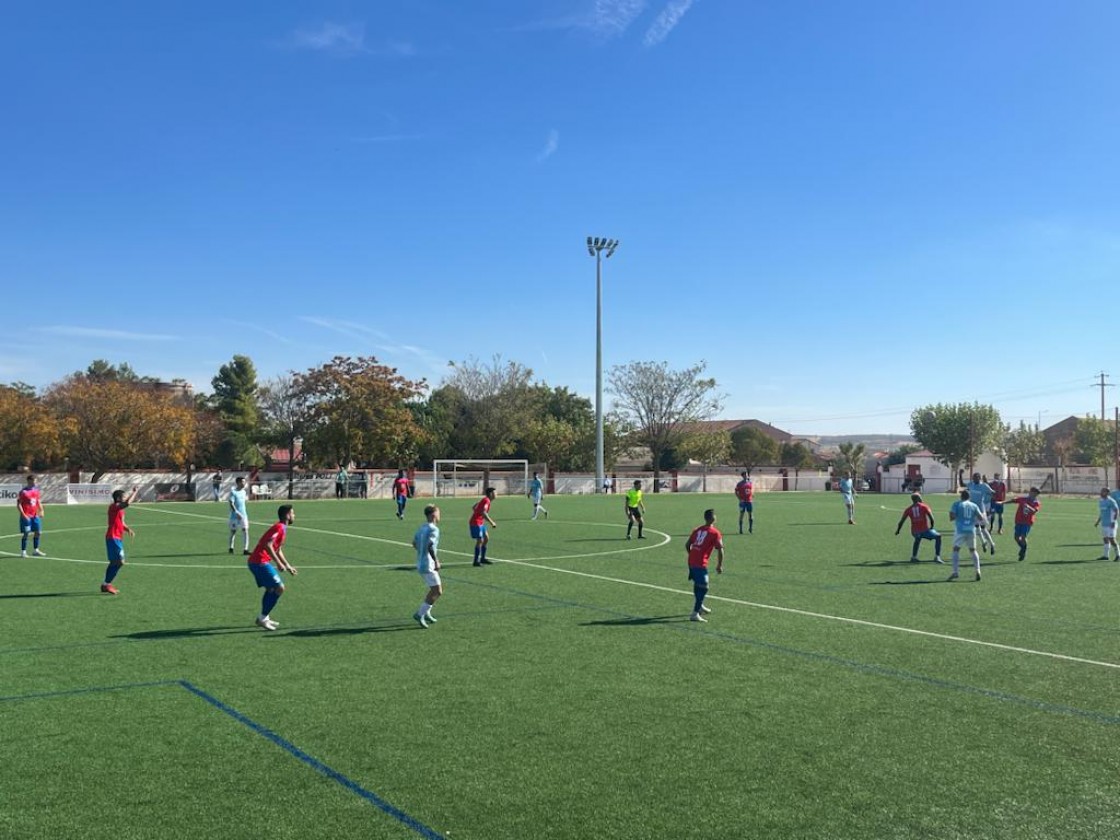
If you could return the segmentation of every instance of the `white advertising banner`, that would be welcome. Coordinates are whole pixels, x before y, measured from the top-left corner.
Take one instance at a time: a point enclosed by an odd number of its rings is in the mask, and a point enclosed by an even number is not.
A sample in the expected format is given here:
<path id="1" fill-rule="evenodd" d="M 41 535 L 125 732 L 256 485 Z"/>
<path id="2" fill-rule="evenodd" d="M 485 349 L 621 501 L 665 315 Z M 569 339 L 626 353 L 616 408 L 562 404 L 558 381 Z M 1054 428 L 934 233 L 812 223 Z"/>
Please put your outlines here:
<path id="1" fill-rule="evenodd" d="M 67 487 L 67 504 L 99 504 L 108 505 L 112 500 L 113 484 L 79 484 L 69 483 Z"/>
<path id="2" fill-rule="evenodd" d="M 12 504 L 14 505 L 19 493 L 23 488 L 23 484 L 0 484 L 0 504 Z"/>

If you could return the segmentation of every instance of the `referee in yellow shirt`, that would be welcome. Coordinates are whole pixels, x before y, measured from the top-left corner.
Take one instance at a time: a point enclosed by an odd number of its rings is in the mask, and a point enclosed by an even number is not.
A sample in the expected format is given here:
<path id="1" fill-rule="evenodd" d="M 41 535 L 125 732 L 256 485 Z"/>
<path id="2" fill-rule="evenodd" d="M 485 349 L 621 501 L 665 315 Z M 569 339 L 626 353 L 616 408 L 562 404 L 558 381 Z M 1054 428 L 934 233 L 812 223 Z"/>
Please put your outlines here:
<path id="1" fill-rule="evenodd" d="M 636 521 L 638 528 L 638 539 L 644 539 L 643 530 L 644 524 L 643 520 L 644 506 L 640 480 L 635 480 L 632 488 L 626 491 L 624 504 L 628 522 L 626 539 L 630 541 L 633 527 Z"/>

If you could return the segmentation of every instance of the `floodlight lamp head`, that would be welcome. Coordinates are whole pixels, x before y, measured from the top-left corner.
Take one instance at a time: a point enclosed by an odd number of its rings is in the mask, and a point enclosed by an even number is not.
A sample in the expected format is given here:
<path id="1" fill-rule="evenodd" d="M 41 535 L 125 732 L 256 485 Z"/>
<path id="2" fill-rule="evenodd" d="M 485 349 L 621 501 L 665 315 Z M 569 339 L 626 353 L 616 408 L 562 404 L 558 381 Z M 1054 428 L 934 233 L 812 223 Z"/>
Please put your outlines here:
<path id="1" fill-rule="evenodd" d="M 613 255 L 619 244 L 619 240 L 610 240 L 607 244 L 607 250 L 606 257 L 609 258 Z"/>

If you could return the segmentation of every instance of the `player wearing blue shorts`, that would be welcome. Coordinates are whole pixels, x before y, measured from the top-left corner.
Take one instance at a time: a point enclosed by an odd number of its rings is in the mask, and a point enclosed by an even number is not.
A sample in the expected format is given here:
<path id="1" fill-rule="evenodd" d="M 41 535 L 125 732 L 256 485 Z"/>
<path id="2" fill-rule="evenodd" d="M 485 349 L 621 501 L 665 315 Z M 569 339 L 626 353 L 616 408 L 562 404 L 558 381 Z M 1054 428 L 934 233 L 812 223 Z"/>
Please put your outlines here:
<path id="1" fill-rule="evenodd" d="M 42 526 L 43 508 L 40 491 L 37 487 L 35 474 L 27 475 L 25 486 L 17 494 L 16 504 L 19 512 L 19 526 L 21 537 L 21 557 L 27 557 L 28 541 L 29 535 L 33 535 L 33 556 L 46 556 L 40 549 Z"/>
<path id="2" fill-rule="evenodd" d="M 1041 491 L 1038 487 L 1032 486 L 1026 497 L 1019 497 L 1011 501 L 1016 507 L 1014 526 L 1014 538 L 1019 546 L 1018 561 L 1024 561 L 1027 551 L 1028 543 L 1027 539 L 1041 506 L 1038 497 Z"/>
<path id="3" fill-rule="evenodd" d="M 271 619 L 270 613 L 286 590 L 276 567 L 294 576 L 298 573 L 295 567 L 288 563 L 282 548 L 286 538 L 287 529 L 294 521 L 294 511 L 292 505 L 281 505 L 278 509 L 278 521 L 263 534 L 248 559 L 248 567 L 253 575 L 258 587 L 264 589 L 261 611 L 255 622 L 257 626 L 269 631 L 277 630 L 279 623 Z"/>
<path id="4" fill-rule="evenodd" d="M 489 539 L 487 524 L 495 529 L 497 525 L 488 513 L 490 506 L 496 494 L 494 487 L 486 487 L 483 498 L 474 506 L 469 523 L 471 538 L 475 540 L 475 544 L 473 566 L 491 565 L 492 561 L 486 559 L 486 551 Z"/>
<path id="5" fill-rule="evenodd" d="M 920 494 L 915 493 L 911 495 L 912 504 L 904 511 L 896 528 L 896 537 L 900 532 L 903 525 L 909 518 L 913 540 L 913 546 L 910 560 L 913 564 L 919 562 L 918 553 L 922 540 L 933 540 L 935 544 L 935 562 L 939 564 L 944 563 L 940 557 L 942 540 L 940 533 L 934 529 L 934 517 L 932 511 L 928 505 L 924 503 Z"/>
<path id="6" fill-rule="evenodd" d="M 123 544 L 123 535 L 135 536 L 135 532 L 125 522 L 124 518 L 126 509 L 135 499 L 138 494 L 138 487 L 134 487 L 126 498 L 123 490 L 115 490 L 112 494 L 112 501 L 108 508 L 108 526 L 105 536 L 108 564 L 103 582 L 100 589 L 102 593 L 115 595 L 119 592 L 112 583 L 125 562 L 125 554 Z"/>

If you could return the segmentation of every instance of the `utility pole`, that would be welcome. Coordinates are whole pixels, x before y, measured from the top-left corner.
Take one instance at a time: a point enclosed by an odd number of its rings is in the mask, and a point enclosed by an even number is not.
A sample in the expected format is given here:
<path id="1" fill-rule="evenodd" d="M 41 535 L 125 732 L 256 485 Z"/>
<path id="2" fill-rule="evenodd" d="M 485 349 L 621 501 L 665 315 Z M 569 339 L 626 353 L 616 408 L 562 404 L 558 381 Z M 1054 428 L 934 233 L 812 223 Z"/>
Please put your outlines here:
<path id="1" fill-rule="evenodd" d="M 1102 371 L 1098 375 L 1100 382 L 1095 384 L 1090 387 L 1099 387 L 1101 390 L 1101 412 L 1100 417 L 1103 422 L 1105 419 L 1105 387 L 1116 387 L 1111 384 L 1106 384 L 1105 379 L 1110 377 Z"/>

